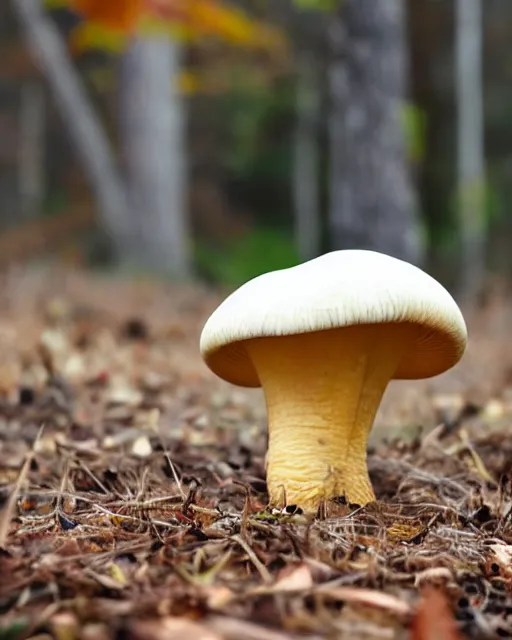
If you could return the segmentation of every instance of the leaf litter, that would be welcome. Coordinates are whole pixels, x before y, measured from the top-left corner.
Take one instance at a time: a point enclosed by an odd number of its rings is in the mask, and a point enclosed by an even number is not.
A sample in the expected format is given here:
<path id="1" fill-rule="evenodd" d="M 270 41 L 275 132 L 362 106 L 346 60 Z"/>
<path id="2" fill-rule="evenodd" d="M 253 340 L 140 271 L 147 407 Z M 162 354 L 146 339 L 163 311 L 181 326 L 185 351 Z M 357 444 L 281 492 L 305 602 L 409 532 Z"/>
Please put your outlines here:
<path id="1" fill-rule="evenodd" d="M 280 512 L 268 511 L 265 481 L 266 424 L 260 392 L 242 391 L 218 381 L 201 363 L 197 346 L 201 326 L 219 297 L 205 289 L 112 280 L 75 273 L 19 271 L 4 276 L 0 315 L 0 639 L 12 639 L 251 640 L 410 638 L 414 640 L 512 637 L 512 442 L 509 431 L 512 403 L 512 349 L 507 342 L 508 307 L 493 302 L 472 319 L 472 345 L 460 368 L 435 380 L 392 385 L 383 404 L 369 450 L 369 470 L 379 501 L 364 508 L 334 502 L 317 518 L 308 518 L 293 508 Z"/>

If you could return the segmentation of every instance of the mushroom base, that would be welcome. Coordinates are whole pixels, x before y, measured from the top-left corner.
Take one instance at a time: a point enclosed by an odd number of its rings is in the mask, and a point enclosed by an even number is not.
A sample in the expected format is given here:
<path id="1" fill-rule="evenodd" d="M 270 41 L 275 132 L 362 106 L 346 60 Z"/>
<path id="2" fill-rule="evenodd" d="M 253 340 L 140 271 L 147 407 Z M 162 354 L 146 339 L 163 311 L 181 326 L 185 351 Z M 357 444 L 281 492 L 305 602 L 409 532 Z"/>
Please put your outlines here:
<path id="1" fill-rule="evenodd" d="M 366 451 L 367 439 L 383 394 L 405 352 L 413 341 L 417 330 L 414 326 L 401 324 L 364 325 L 291 336 L 252 339 L 246 344 L 261 381 L 267 406 L 269 429 L 269 444 L 267 462 L 267 481 L 271 506 L 297 505 L 307 512 L 316 511 L 323 501 L 342 496 L 349 503 L 363 505 L 376 499 L 367 472 Z"/>

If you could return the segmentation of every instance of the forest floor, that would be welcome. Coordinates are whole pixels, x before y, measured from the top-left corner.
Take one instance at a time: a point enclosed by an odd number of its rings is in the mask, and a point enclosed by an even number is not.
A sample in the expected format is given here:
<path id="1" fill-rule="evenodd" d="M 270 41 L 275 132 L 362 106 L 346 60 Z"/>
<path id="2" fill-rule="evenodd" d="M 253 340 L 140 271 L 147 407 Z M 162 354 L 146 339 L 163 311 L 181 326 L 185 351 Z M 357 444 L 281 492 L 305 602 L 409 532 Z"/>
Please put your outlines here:
<path id="1" fill-rule="evenodd" d="M 201 362 L 197 349 L 201 327 L 220 297 L 207 289 L 122 281 L 54 271 L 18 272 L 3 277 L 0 291 L 0 639 L 77 640 L 283 640 L 295 638 L 453 640 L 460 638 L 512 637 L 512 434 L 512 345 L 508 336 L 512 310 L 493 299 L 469 321 L 471 344 L 460 366 L 435 380 L 392 384 L 377 420 L 369 453 L 369 466 L 379 502 L 359 510 L 339 505 L 337 514 L 324 520 L 267 512 L 264 461 L 266 447 L 265 414 L 259 391 L 244 391 L 217 380 Z"/>

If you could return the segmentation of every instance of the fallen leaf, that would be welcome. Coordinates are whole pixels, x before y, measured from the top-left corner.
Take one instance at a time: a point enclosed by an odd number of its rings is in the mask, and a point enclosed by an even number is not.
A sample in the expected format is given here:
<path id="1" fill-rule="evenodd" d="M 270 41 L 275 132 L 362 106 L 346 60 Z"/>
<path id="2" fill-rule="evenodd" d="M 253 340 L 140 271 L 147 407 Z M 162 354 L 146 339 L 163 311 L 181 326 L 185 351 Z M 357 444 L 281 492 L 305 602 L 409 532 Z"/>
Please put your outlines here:
<path id="1" fill-rule="evenodd" d="M 111 563 L 108 567 L 109 574 L 119 585 L 123 586 L 127 584 L 127 580 L 122 570 L 119 565 L 115 563 Z"/>
<path id="2" fill-rule="evenodd" d="M 430 583 L 445 583 L 453 579 L 454 576 L 452 571 L 446 567 L 431 567 L 415 574 L 415 586 L 421 586 Z"/>
<path id="3" fill-rule="evenodd" d="M 218 632 L 223 640 L 290 640 L 290 635 L 264 627 L 241 619 L 219 616 L 215 616 L 206 619 L 205 624 L 214 631 Z"/>
<path id="4" fill-rule="evenodd" d="M 483 417 L 488 420 L 496 420 L 503 417 L 505 415 L 506 409 L 505 404 L 500 399 L 492 398 L 486 403 L 482 412 Z"/>
<path id="5" fill-rule="evenodd" d="M 453 614 L 443 593 L 439 590 L 433 587 L 427 587 L 423 592 L 422 597 L 412 621 L 411 626 L 411 640 L 463 640 L 461 635 L 458 630 Z"/>
<path id="6" fill-rule="evenodd" d="M 404 601 L 395 596 L 379 591 L 370 589 L 362 588 L 338 586 L 320 586 L 314 592 L 341 601 L 383 609 L 398 616 L 407 616 L 411 610 L 409 605 Z"/>
<path id="7" fill-rule="evenodd" d="M 201 624 L 194 622 L 186 618 L 176 617 L 167 617 L 156 621 L 138 621 L 133 624 L 127 634 L 127 640 L 223 640 L 221 637 Z"/>
<path id="8" fill-rule="evenodd" d="M 77 638 L 78 626 L 78 621 L 74 614 L 70 612 L 61 612 L 54 615 L 50 620 L 50 624 L 55 640 L 74 640 Z"/>
<path id="9" fill-rule="evenodd" d="M 273 587 L 273 592 L 286 591 L 298 591 L 310 589 L 313 585 L 313 580 L 310 568 L 307 565 L 303 564 L 297 567 L 288 567 L 282 570 L 276 582 Z"/>
<path id="10" fill-rule="evenodd" d="M 135 456 L 141 458 L 145 458 L 149 457 L 152 453 L 152 447 L 149 438 L 146 436 L 138 436 L 133 443 L 131 449 L 131 453 Z"/>
<path id="11" fill-rule="evenodd" d="M 107 575 L 96 572 L 90 569 L 86 569 L 86 574 L 95 579 L 100 585 L 108 589 L 119 591 L 124 589 L 127 583 L 120 583 L 117 579 Z"/>
<path id="12" fill-rule="evenodd" d="M 497 564 L 502 574 L 509 579 L 512 577 L 512 545 L 497 543 L 498 544 L 493 544 L 489 547 L 491 554 L 490 562 Z"/>

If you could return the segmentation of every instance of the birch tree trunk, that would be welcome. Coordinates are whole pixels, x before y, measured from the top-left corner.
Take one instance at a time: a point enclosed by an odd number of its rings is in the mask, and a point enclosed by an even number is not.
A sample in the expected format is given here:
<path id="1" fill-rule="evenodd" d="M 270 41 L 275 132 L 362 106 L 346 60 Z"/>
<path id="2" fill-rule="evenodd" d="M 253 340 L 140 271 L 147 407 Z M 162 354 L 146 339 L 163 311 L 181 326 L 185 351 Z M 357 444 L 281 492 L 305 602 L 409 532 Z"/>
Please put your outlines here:
<path id="1" fill-rule="evenodd" d="M 126 177 L 119 171 L 110 143 L 80 79 L 72 64 L 59 32 L 41 8 L 41 0 L 12 0 L 12 4 L 34 58 L 47 80 L 67 131 L 73 142 L 98 204 L 105 230 L 112 241 L 118 261 L 182 277 L 189 274 L 190 268 L 185 202 L 186 182 L 184 163 L 184 120 L 181 99 L 176 91 L 179 68 L 178 47 L 167 38 L 136 40 L 123 61 L 122 86 L 120 109 L 125 156 Z"/>
<path id="2" fill-rule="evenodd" d="M 407 163 L 405 134 L 401 118 L 406 92 L 406 63 L 405 24 L 403 0 L 344 0 L 340 5 L 331 36 L 332 57 L 330 82 L 332 105 L 330 125 L 331 187 L 329 222 L 331 248 L 355 248 L 377 250 L 414 263 L 422 263 L 423 252 L 416 201 Z"/>
<path id="3" fill-rule="evenodd" d="M 460 292 L 468 304 L 473 303 L 481 290 L 485 273 L 485 224 L 484 197 L 485 177 L 482 76 L 482 7 L 481 0 L 457 0 L 456 11 L 456 83 L 458 116 L 457 127 L 457 155 L 459 210 L 459 223 L 461 246 Z"/>
<path id="4" fill-rule="evenodd" d="M 187 225 L 185 151 L 185 122 L 182 99 L 177 89 L 179 69 L 179 46 L 167 37 L 136 38 L 122 59 L 120 73 L 120 98 L 119 107 L 124 170 L 131 208 L 134 213 L 131 222 L 132 232 L 139 240 L 139 251 L 143 257 L 140 261 L 153 269 L 179 277 L 187 277 L 190 272 L 189 230 Z"/>
<path id="5" fill-rule="evenodd" d="M 46 108 L 44 90 L 39 80 L 28 80 L 22 84 L 20 95 L 19 121 L 18 172 L 18 185 L 20 200 L 20 214 L 23 221 L 33 220 L 40 215 L 44 194 L 44 156 L 46 117 Z"/>
<path id="6" fill-rule="evenodd" d="M 85 89 L 71 62 L 65 45 L 57 29 L 41 8 L 40 0 L 12 0 L 13 8 L 35 62 L 39 66 L 47 81 L 65 127 L 71 139 L 96 199 L 106 233 L 110 238 L 120 261 L 132 254 L 134 249 L 133 239 L 127 232 L 127 203 L 122 179 L 117 170 L 108 139 L 105 134 L 100 121 L 91 104 Z"/>
<path id="7" fill-rule="evenodd" d="M 321 242 L 321 227 L 319 181 L 319 148 L 317 136 L 317 129 L 320 107 L 319 88 L 317 78 L 318 71 L 315 67 L 314 58 L 309 53 L 301 53 L 298 60 L 298 70 L 296 104 L 296 118 L 294 148 L 293 187 L 295 244 L 301 261 L 307 261 L 319 255 Z"/>

